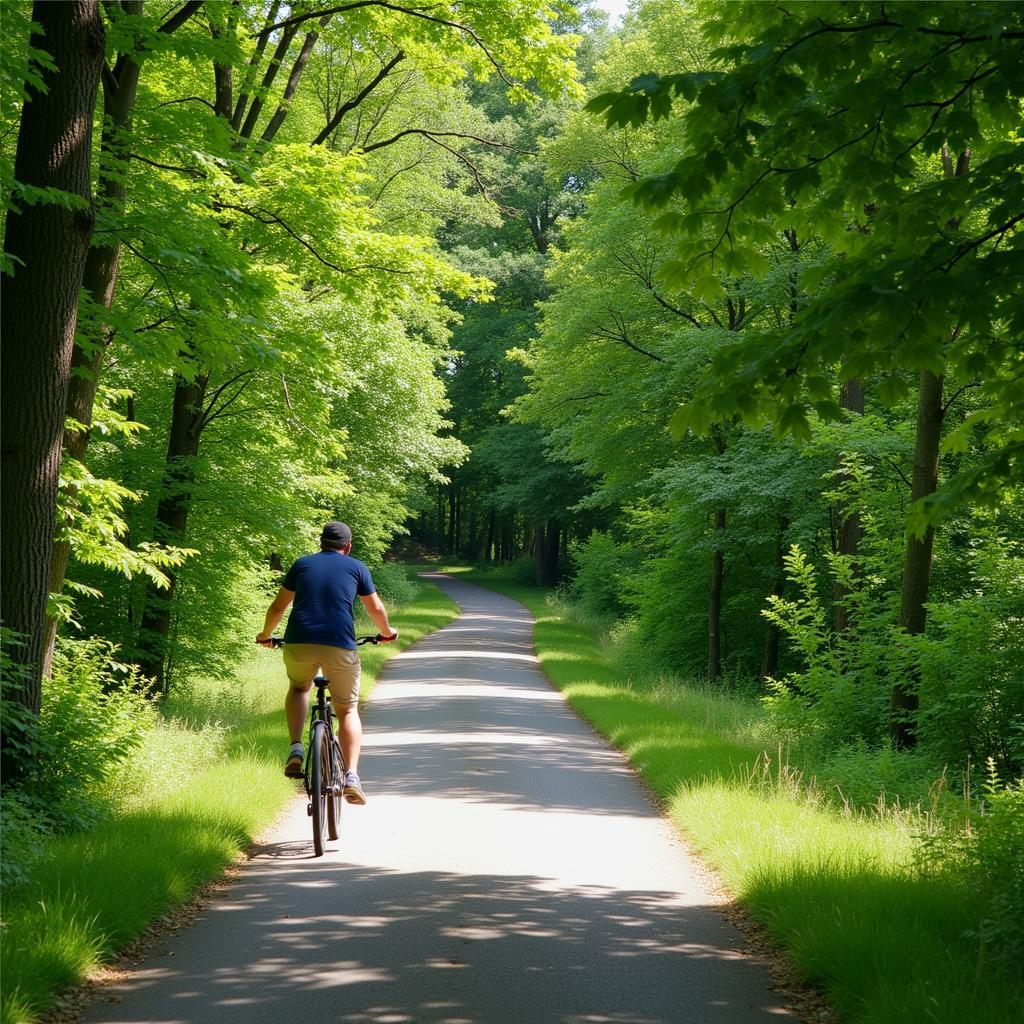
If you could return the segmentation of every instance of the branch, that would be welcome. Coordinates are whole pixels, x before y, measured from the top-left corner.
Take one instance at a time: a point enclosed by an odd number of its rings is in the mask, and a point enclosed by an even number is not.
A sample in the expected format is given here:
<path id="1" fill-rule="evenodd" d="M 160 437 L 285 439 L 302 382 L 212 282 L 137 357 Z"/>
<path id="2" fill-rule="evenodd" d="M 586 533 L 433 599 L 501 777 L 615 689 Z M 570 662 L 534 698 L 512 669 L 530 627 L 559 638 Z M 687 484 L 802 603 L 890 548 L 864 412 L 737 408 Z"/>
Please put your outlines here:
<path id="1" fill-rule="evenodd" d="M 255 373 L 255 369 L 249 369 L 240 372 L 227 380 L 213 394 L 206 408 L 200 418 L 200 431 L 204 430 L 212 421 L 225 415 L 225 410 L 236 401 L 252 381 L 243 379 Z M 229 386 L 241 380 L 243 381 L 235 394 L 223 401 L 219 408 L 215 408 L 216 402 Z"/>
<path id="2" fill-rule="evenodd" d="M 915 148 L 930 134 L 943 110 L 957 101 L 974 85 L 988 77 L 998 69 L 998 65 L 994 65 L 981 75 L 976 74 L 967 79 L 960 90 L 947 100 L 941 101 L 925 101 L 905 105 L 903 109 L 909 109 L 921 107 L 935 107 L 934 111 L 924 132 L 898 155 L 898 159 L 902 159 Z"/>
<path id="3" fill-rule="evenodd" d="M 820 27 L 793 42 L 780 50 L 773 63 L 777 64 L 788 52 L 801 46 L 810 40 L 822 34 L 852 34 L 885 27 L 898 28 L 904 27 L 899 23 L 893 22 L 883 15 L 884 20 L 848 27 L 828 25 L 818 19 Z"/>
<path id="4" fill-rule="evenodd" d="M 323 144 L 338 126 L 345 115 L 361 103 L 390 73 L 399 62 L 404 59 L 405 55 L 404 51 L 400 49 L 389 63 L 381 68 L 377 75 L 358 93 L 352 99 L 341 105 L 328 122 L 324 130 L 320 132 L 311 144 L 316 145 Z"/>
<path id="5" fill-rule="evenodd" d="M 414 169 L 425 161 L 422 156 L 410 164 L 400 167 L 386 179 L 372 200 L 372 206 L 378 203 L 387 189 L 401 174 Z"/>
<path id="6" fill-rule="evenodd" d="M 651 294 L 654 299 L 664 308 L 670 312 L 686 320 L 699 329 L 703 329 L 704 325 L 690 313 L 679 308 L 665 300 L 654 287 L 650 269 L 632 265 L 617 254 L 613 253 L 613 259 L 617 262 L 629 273 L 636 277 Z"/>
<path id="7" fill-rule="evenodd" d="M 388 146 L 409 135 L 420 135 L 436 142 L 438 137 L 452 137 L 471 140 L 486 146 L 505 149 L 524 155 L 537 155 L 535 151 L 523 150 L 502 142 L 485 139 L 469 133 L 463 133 L 452 131 L 437 131 L 425 129 L 411 128 L 401 131 L 389 139 L 367 145 L 362 147 L 364 153 Z"/>
<path id="8" fill-rule="evenodd" d="M 585 394 L 576 396 L 569 396 L 556 403 L 554 407 L 571 402 L 587 401 L 595 398 L 612 397 L 611 393 L 603 391 L 596 391 Z"/>
<path id="9" fill-rule="evenodd" d="M 268 94 L 297 32 L 297 26 L 288 28 L 282 35 L 266 69 L 262 80 L 260 93 L 253 98 L 248 112 L 239 133 L 245 140 L 250 138 L 262 109 L 264 101 L 263 96 Z"/>
<path id="10" fill-rule="evenodd" d="M 980 387 L 981 381 L 974 381 L 964 385 L 951 395 L 942 407 L 942 416 L 944 417 L 954 403 L 964 392 Z"/>
<path id="11" fill-rule="evenodd" d="M 1024 219 L 1024 214 L 1020 214 L 1007 222 L 963 246 L 958 247 L 957 253 L 944 263 L 938 265 L 932 270 L 940 270 L 947 273 L 964 257 L 992 238 L 1003 235 Z"/>
<path id="12" fill-rule="evenodd" d="M 128 158 L 138 161 L 155 168 L 183 174 L 194 179 L 205 179 L 206 175 L 195 168 L 182 167 L 160 163 L 149 159 L 138 154 L 130 153 Z"/>
<path id="13" fill-rule="evenodd" d="M 249 99 L 249 94 L 269 36 L 262 34 L 257 37 L 258 41 L 253 54 L 250 59 L 234 110 L 231 119 L 231 126 L 236 132 L 240 128 L 242 116 Z M 280 4 L 280 0 L 274 0 L 267 14 L 265 25 L 271 25 L 276 17 Z"/>
<path id="14" fill-rule="evenodd" d="M 891 458 L 887 458 L 886 460 L 892 469 L 894 469 L 901 478 L 908 488 L 913 489 L 913 486 L 911 481 L 906 475 L 900 466 Z"/>
<path id="15" fill-rule="evenodd" d="M 609 313 L 615 322 L 618 330 L 613 331 L 600 325 L 595 325 L 590 331 L 591 336 L 623 344 L 632 350 L 648 358 L 661 363 L 666 363 L 663 358 L 640 347 L 630 340 L 626 331 L 623 316 L 615 310 L 609 308 Z"/>
<path id="16" fill-rule="evenodd" d="M 168 314 L 147 325 L 133 329 L 133 333 L 139 334 L 156 328 L 172 319 L 172 314 Z"/>
<path id="17" fill-rule="evenodd" d="M 281 100 L 277 109 L 262 134 L 261 141 L 265 143 L 271 142 L 286 118 L 296 91 L 311 53 L 319 37 L 319 31 L 315 30 L 307 34 L 292 69 Z M 320 29 L 324 29 L 330 20 L 331 15 L 325 15 L 319 22 Z"/>
<path id="18" fill-rule="evenodd" d="M 126 239 L 122 239 L 120 243 L 138 258 L 155 270 L 163 282 L 172 305 L 179 316 L 182 316 L 182 310 L 177 301 L 174 293 L 163 267 L 157 262 L 146 256 L 140 251 L 130 242 Z"/>
<path id="19" fill-rule="evenodd" d="M 159 109 L 166 106 L 171 105 L 188 102 L 200 102 L 206 106 L 215 113 L 217 112 L 215 105 L 203 97 L 195 96 L 190 96 L 182 98 L 163 102 L 157 105 L 155 109 Z"/>
<path id="20" fill-rule="evenodd" d="M 384 0 L 356 0 L 351 3 L 297 15 L 264 29 L 262 35 L 279 28 L 295 25 L 312 18 L 341 13 L 370 6 L 377 7 L 424 20 L 454 29 L 468 36 L 482 51 L 504 82 L 511 87 L 517 84 L 508 77 L 504 69 L 478 34 L 470 27 L 461 23 L 430 15 L 421 9 L 404 7 Z"/>
<path id="21" fill-rule="evenodd" d="M 201 0 L 190 0 L 184 4 L 179 11 L 158 27 L 157 31 L 163 33 L 168 34 L 172 33 L 192 17 L 202 6 Z"/>
<path id="22" fill-rule="evenodd" d="M 310 252 L 322 264 L 340 273 L 353 273 L 365 270 L 375 270 L 398 274 L 408 274 L 412 272 L 391 267 L 369 264 L 362 264 L 349 267 L 342 267 L 324 257 L 307 241 L 303 238 L 286 222 L 278 215 L 271 212 L 262 210 L 258 206 L 251 209 L 236 204 L 216 203 L 215 210 L 228 209 L 237 211 L 263 224 L 280 226 L 296 241 Z"/>

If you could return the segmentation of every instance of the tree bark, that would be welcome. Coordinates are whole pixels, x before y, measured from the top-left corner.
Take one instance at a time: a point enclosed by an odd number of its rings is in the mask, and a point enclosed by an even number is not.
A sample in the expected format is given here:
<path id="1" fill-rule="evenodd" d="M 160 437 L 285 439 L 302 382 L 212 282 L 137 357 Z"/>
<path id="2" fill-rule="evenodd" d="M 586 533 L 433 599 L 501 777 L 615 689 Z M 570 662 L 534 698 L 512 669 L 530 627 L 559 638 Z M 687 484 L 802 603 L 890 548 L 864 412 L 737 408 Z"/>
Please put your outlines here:
<path id="1" fill-rule="evenodd" d="M 720 537 L 725 528 L 726 516 L 726 508 L 718 507 L 714 514 L 715 545 L 713 553 L 711 579 L 709 595 L 708 628 L 708 677 L 711 682 L 721 677 L 721 614 L 724 571 L 724 554 L 721 544 Z"/>
<path id="2" fill-rule="evenodd" d="M 493 558 L 492 551 L 495 541 L 495 521 L 496 515 L 493 508 L 489 510 L 488 517 L 487 533 L 484 550 L 484 561 L 489 562 L 498 560 Z"/>
<path id="3" fill-rule="evenodd" d="M 448 523 L 447 549 L 450 554 L 454 554 L 456 549 L 457 510 L 456 505 L 456 484 L 453 482 L 449 484 L 448 497 L 449 516 Z"/>
<path id="4" fill-rule="evenodd" d="M 780 634 L 779 628 L 774 623 L 768 623 L 765 635 L 764 649 L 760 677 L 764 679 L 776 676 L 778 669 Z M 789 523 L 785 517 L 779 515 L 775 549 L 775 575 L 772 594 L 778 597 L 783 596 L 786 581 L 784 560 L 786 552 L 785 533 Z"/>
<path id="5" fill-rule="evenodd" d="M 282 99 L 261 136 L 261 141 L 268 144 L 273 141 L 289 112 L 306 65 L 319 36 L 319 32 L 315 30 L 307 34 L 291 71 Z M 327 15 L 319 21 L 320 28 L 326 27 L 332 15 Z"/>
<path id="6" fill-rule="evenodd" d="M 708 677 L 711 682 L 719 679 L 721 674 L 721 613 L 724 572 L 724 554 L 722 539 L 726 521 L 726 507 L 717 507 L 714 512 L 714 527 L 712 569 L 709 593 L 708 630 Z M 712 438 L 718 457 L 724 453 L 726 446 L 720 430 L 718 427 L 712 429 Z"/>
<path id="7" fill-rule="evenodd" d="M 13 175 L 20 184 L 74 194 L 86 208 L 70 210 L 56 203 L 21 204 L 7 214 L 4 246 L 16 265 L 12 277 L 4 279 L 0 323 L 2 335 L 2 529 L 0 533 L 0 582 L 5 626 L 25 636 L 25 645 L 8 647 L 13 662 L 30 667 L 30 674 L 15 695 L 32 713 L 39 713 L 50 559 L 55 527 L 58 477 L 79 291 L 95 219 L 91 198 L 92 121 L 105 47 L 105 32 L 97 0 L 36 1 L 31 17 L 43 34 L 32 33 L 31 45 L 50 53 L 57 70 L 42 73 L 46 91 L 30 90 L 22 111 Z"/>
<path id="8" fill-rule="evenodd" d="M 944 415 L 943 400 L 944 378 L 922 369 L 920 376 L 916 436 L 910 498 L 915 501 L 934 493 L 938 486 L 939 449 Z M 922 538 L 911 535 L 907 537 L 902 581 L 899 627 L 909 634 L 918 635 L 924 633 L 926 621 L 926 603 L 929 595 L 934 535 L 934 528 L 929 525 Z M 895 684 L 891 698 L 891 737 L 896 746 L 902 748 L 912 747 L 916 741 L 916 713 L 918 708 L 917 679 L 911 678 Z"/>
<path id="9" fill-rule="evenodd" d="M 855 511 L 844 514 L 841 510 L 837 541 L 837 553 L 854 559 L 858 552 L 861 533 L 859 513 Z M 840 393 L 840 406 L 853 414 L 863 415 L 865 402 L 864 390 L 858 378 L 852 378 L 842 383 Z M 846 630 L 850 624 L 848 611 L 844 604 L 848 591 L 837 581 L 834 585 L 834 627 L 837 633 Z M 841 485 L 846 476 L 840 473 L 837 482 Z"/>
<path id="10" fill-rule="evenodd" d="M 97 196 L 98 203 L 117 215 L 123 211 L 126 194 L 125 180 L 129 161 L 129 138 L 141 67 L 130 55 L 121 55 L 113 71 L 103 77 L 104 117 L 101 139 Z M 73 351 L 65 416 L 83 425 L 85 429 L 65 432 L 63 444 L 65 455 L 82 462 L 89 443 L 95 397 L 103 361 L 112 339 L 109 327 L 101 324 L 98 333 L 86 346 L 76 345 Z M 97 307 L 109 310 L 113 305 L 120 264 L 121 244 L 116 241 L 92 246 L 86 259 L 81 287 Z M 53 545 L 50 566 L 49 591 L 58 595 L 62 590 L 70 558 L 70 543 L 59 538 Z M 50 675 L 57 623 L 52 616 L 47 618 L 43 668 L 44 675 Z M 124 5 L 125 13 L 141 17 L 143 4 L 138 0 Z"/>
<path id="11" fill-rule="evenodd" d="M 554 585 L 558 583 L 559 577 L 559 555 L 561 544 L 561 528 L 555 520 L 549 519 L 547 526 L 545 560 L 546 567 L 545 578 L 546 585 Z"/>
<path id="12" fill-rule="evenodd" d="M 154 539 L 163 544 L 181 545 L 185 540 L 195 478 L 195 459 L 199 453 L 201 436 L 204 426 L 203 406 L 209 376 L 200 372 L 192 381 L 177 376 L 166 462 L 154 527 Z M 172 570 L 164 570 L 170 582 L 167 590 L 161 590 L 151 583 L 147 587 L 139 634 L 139 648 L 143 652 L 137 661 L 143 673 L 151 679 L 153 692 L 166 693 L 166 655 L 172 617 L 172 604 L 176 583 L 176 573 Z"/>

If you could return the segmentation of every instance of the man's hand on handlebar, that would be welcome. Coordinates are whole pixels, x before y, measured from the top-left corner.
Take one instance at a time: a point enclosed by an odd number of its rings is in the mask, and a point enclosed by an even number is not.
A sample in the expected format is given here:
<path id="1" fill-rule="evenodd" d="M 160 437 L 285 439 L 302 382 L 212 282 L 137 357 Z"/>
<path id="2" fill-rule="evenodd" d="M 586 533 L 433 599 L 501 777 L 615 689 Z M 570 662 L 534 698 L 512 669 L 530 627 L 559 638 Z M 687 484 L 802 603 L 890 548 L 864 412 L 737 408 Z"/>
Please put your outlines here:
<path id="1" fill-rule="evenodd" d="M 397 630 L 393 630 L 391 635 L 378 634 L 379 641 L 383 643 L 390 643 L 396 641 L 399 635 Z"/>

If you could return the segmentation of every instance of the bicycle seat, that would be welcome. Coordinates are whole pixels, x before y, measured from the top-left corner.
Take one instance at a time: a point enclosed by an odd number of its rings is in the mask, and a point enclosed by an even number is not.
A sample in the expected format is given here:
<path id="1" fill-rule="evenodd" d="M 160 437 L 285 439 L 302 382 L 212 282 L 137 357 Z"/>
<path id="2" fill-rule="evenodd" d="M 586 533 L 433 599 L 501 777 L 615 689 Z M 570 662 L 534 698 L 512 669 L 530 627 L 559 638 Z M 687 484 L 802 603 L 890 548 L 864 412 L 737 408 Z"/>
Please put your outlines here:
<path id="1" fill-rule="evenodd" d="M 316 676 L 313 681 L 314 685 L 319 686 L 317 687 L 329 685 L 329 681 L 326 677 L 322 676 Z"/>

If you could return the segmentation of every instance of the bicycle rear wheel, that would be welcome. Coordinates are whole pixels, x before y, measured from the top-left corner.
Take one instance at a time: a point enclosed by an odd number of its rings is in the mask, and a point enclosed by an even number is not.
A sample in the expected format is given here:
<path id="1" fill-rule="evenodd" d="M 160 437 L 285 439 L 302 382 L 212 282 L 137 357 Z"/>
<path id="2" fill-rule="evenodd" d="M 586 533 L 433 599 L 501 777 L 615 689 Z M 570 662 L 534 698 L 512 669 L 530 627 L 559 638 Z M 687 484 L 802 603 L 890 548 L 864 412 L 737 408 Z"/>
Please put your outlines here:
<path id="1" fill-rule="evenodd" d="M 335 840 L 339 839 L 342 804 L 342 793 L 344 782 L 344 764 L 339 743 L 336 738 L 331 737 L 330 742 L 331 758 L 331 770 L 329 775 L 330 783 L 330 791 L 327 797 L 327 830 L 329 839 Z"/>
<path id="2" fill-rule="evenodd" d="M 328 791 L 331 784 L 330 759 L 330 738 L 326 725 L 322 722 L 316 722 L 313 727 L 310 755 L 310 794 L 312 814 L 313 843 L 315 856 L 323 856 L 327 825 L 327 813 Z"/>

